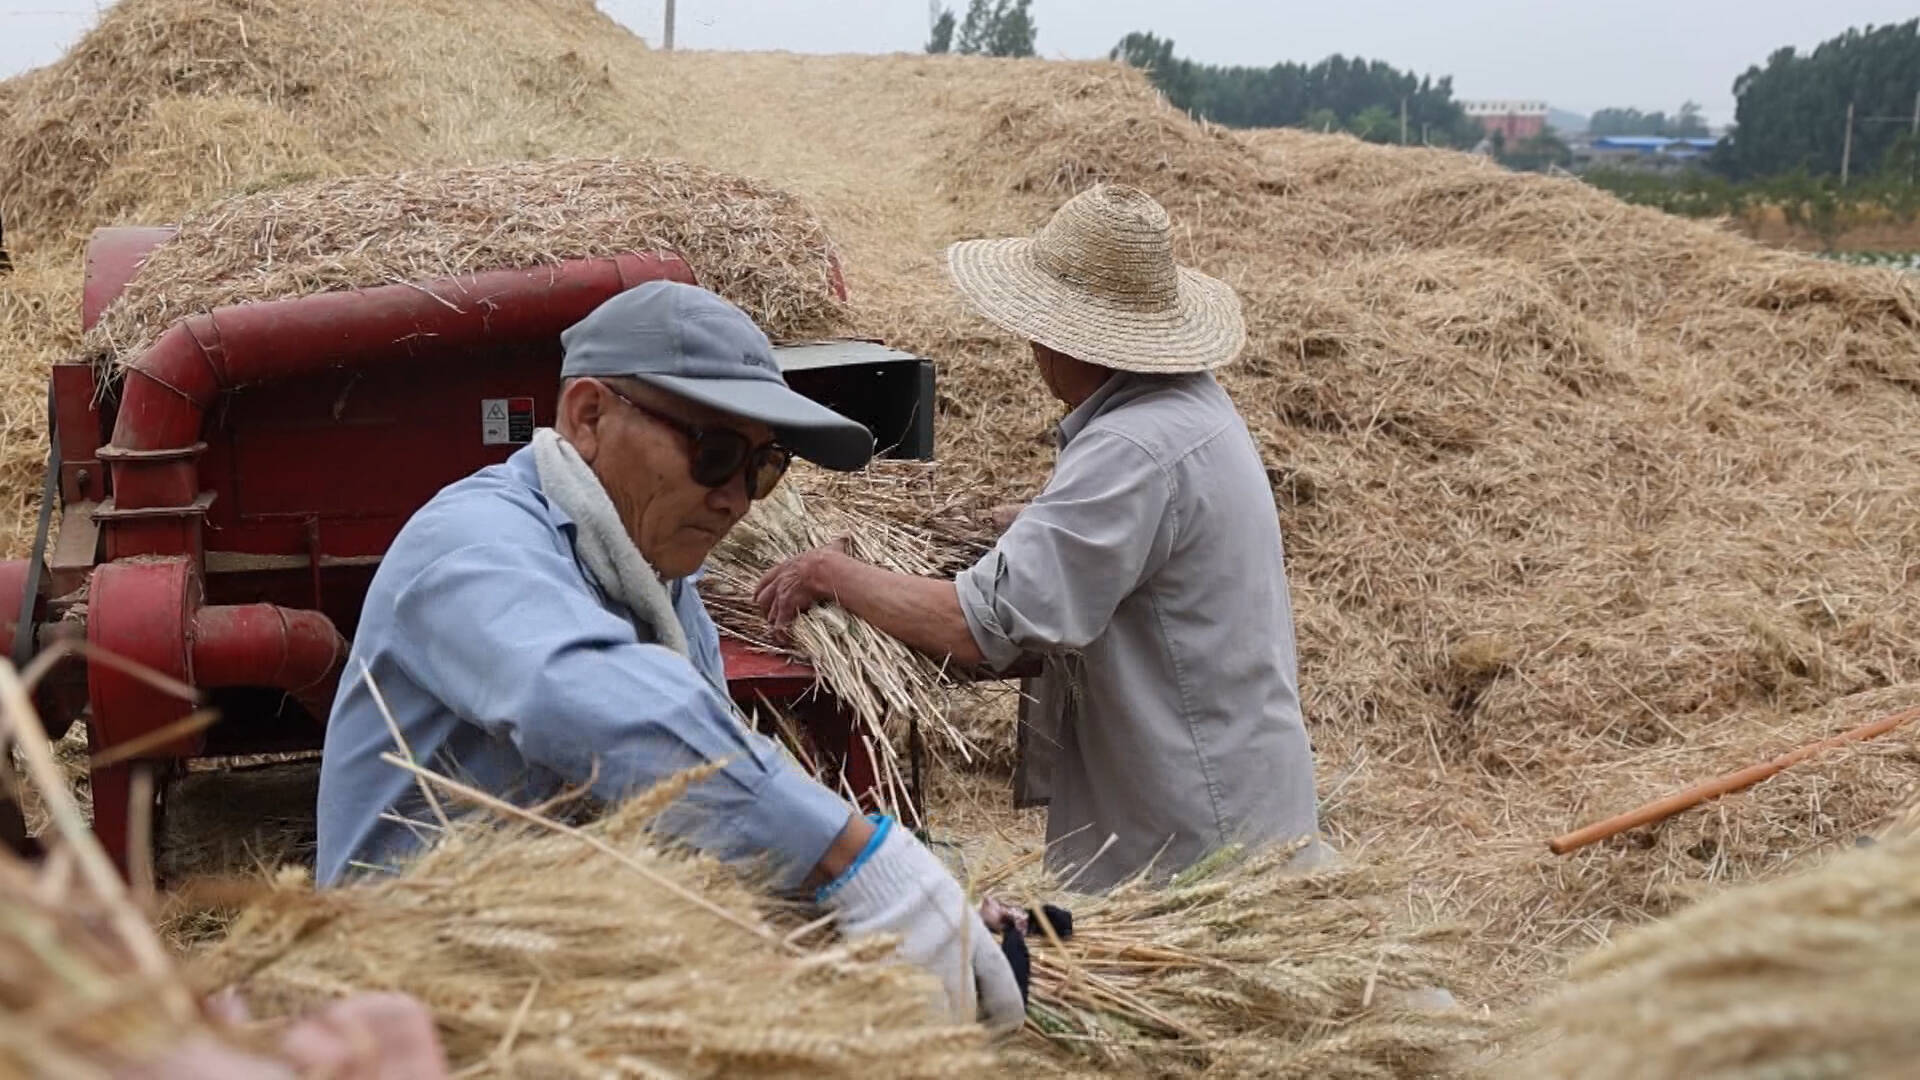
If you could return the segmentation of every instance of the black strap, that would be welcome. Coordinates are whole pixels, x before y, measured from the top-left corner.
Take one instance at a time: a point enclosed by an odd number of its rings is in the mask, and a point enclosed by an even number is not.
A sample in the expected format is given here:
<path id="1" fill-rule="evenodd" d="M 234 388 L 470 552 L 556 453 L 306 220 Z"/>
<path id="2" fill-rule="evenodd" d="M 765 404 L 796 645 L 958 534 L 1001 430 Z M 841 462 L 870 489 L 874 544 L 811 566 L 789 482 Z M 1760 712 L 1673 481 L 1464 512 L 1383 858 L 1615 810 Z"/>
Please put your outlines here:
<path id="1" fill-rule="evenodd" d="M 912 801 L 912 810 L 920 824 L 923 842 L 930 835 L 931 825 L 927 817 L 928 811 L 923 795 L 923 767 L 924 745 L 916 710 L 909 710 L 910 797 Z"/>
<path id="2" fill-rule="evenodd" d="M 1030 1004 L 1031 966 L 1031 957 L 1024 937 L 1017 927 L 1009 925 L 1004 928 L 1001 944 L 1003 955 L 1007 960 L 1023 998 L 1023 1006 Z"/>
<path id="3" fill-rule="evenodd" d="M 60 460 L 59 455 L 59 439 L 52 386 L 50 382 L 48 393 L 48 419 L 49 445 L 48 460 L 34 542 L 15 630 L 11 660 L 16 671 L 23 669 L 36 652 L 36 628 L 33 621 L 35 603 L 38 596 L 53 506 L 58 492 Z"/>

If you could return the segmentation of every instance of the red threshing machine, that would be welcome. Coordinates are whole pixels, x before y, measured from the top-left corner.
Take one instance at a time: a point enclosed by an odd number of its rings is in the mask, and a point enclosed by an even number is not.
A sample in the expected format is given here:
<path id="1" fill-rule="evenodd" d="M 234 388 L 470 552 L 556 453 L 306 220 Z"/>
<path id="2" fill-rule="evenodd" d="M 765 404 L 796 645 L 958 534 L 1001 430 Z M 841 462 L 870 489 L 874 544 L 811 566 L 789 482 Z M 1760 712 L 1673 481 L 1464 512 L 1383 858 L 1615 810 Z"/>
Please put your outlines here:
<path id="1" fill-rule="evenodd" d="M 108 388 L 87 362 L 56 364 L 49 389 L 53 441 L 40 543 L 29 561 L 0 562 L 0 651 L 18 664 L 65 637 L 92 645 L 60 661 L 38 688 L 37 705 L 55 738 L 84 719 L 92 754 L 138 749 L 133 758 L 93 769 L 94 831 L 125 867 L 134 769 L 179 770 L 188 759 L 316 750 L 373 570 L 402 524 L 442 486 L 506 457 L 552 417 L 558 384 L 560 331 L 618 292 L 657 278 L 694 282 L 689 265 L 671 253 L 632 253 L 418 284 L 400 284 L 219 308 L 175 323 Z M 933 364 L 869 341 L 837 340 L 777 348 L 793 388 L 868 425 L 892 456 L 932 456 Z M 731 690 L 744 703 L 764 699 L 795 708 L 825 760 L 842 766 L 855 792 L 871 792 L 875 764 L 808 667 L 727 642 L 724 648 Z M 88 248 L 82 318 L 90 328 L 170 229 L 114 228 L 97 231 Z M 112 658 L 119 657 L 198 689 L 221 719 L 189 737 L 167 735 L 194 706 Z M 45 552 L 46 514 L 58 509 L 58 543 Z"/>

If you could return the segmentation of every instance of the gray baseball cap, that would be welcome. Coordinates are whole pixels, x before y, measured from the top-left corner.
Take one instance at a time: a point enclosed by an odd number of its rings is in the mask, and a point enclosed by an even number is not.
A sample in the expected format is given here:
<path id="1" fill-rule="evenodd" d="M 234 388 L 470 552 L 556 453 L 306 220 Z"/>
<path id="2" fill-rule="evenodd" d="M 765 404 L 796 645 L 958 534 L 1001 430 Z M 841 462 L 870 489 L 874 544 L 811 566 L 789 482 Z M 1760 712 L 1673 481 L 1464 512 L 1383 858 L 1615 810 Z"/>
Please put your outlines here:
<path id="1" fill-rule="evenodd" d="M 796 455 L 831 469 L 850 471 L 863 467 L 872 457 L 875 439 L 869 429 L 788 388 L 766 336 L 743 311 L 709 290 L 676 282 L 654 281 L 616 294 L 562 334 L 562 378 L 585 376 L 628 377 L 727 414 L 766 424 Z"/>

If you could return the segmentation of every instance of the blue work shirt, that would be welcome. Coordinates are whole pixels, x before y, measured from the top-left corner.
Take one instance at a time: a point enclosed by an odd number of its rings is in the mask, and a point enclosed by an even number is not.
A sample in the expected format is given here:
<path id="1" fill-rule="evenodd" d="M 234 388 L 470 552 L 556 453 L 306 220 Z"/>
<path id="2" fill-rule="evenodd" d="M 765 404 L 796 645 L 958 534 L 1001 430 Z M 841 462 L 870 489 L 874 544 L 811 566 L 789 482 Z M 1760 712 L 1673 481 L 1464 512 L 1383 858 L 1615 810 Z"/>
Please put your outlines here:
<path id="1" fill-rule="evenodd" d="M 805 774 L 775 745 L 738 722 L 723 695 L 724 675 L 716 629 L 691 579 L 671 583 L 674 607 L 688 642 L 692 662 L 659 643 L 598 588 L 576 556 L 571 517 L 543 496 L 531 447 L 440 491 L 399 532 L 373 578 L 325 735 L 318 802 L 317 881 L 327 886 L 358 869 L 384 866 L 432 838 L 434 820 L 412 775 L 379 758 L 398 749 L 362 672 L 363 662 L 418 763 L 525 806 L 593 780 L 590 795 L 611 804 L 700 764 L 727 761 L 719 773 L 693 787 L 671 819 L 676 835 L 726 860 L 768 855 L 777 886 L 793 887 L 814 867 L 853 812 L 847 803 Z M 440 797 L 451 813 L 458 802 Z"/>

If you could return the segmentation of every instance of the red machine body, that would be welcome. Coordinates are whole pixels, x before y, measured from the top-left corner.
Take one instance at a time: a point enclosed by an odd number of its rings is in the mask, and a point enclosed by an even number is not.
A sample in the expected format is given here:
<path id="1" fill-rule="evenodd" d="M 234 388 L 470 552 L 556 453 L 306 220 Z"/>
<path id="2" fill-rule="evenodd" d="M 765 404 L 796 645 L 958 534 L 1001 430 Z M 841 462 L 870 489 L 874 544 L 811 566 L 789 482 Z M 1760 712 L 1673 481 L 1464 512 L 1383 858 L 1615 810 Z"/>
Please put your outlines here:
<path id="1" fill-rule="evenodd" d="M 34 596 L 21 603 L 33 564 L 0 562 L 0 649 L 10 650 L 19 627 L 30 627 L 39 646 L 80 634 L 94 649 L 63 663 L 40 691 L 39 704 L 55 734 L 84 717 L 94 755 L 139 743 L 138 756 L 92 774 L 95 831 L 125 866 L 132 771 L 139 764 L 167 769 L 189 758 L 317 750 L 367 588 L 383 553 L 405 521 L 444 485 L 505 458 L 554 417 L 561 331 L 622 290 L 656 278 L 693 282 L 691 268 L 674 254 L 630 253 L 527 270 L 494 271 L 436 282 L 386 286 L 220 308 L 175 324 L 121 374 L 116 404 L 88 363 L 58 364 L 49 387 L 58 461 L 59 532 Z M 797 704 L 825 759 L 840 763 L 854 792 L 872 794 L 874 765 L 808 667 L 724 642 L 730 687 L 738 700 Z M 96 234 L 88 253 L 82 322 L 90 328 L 169 229 L 105 229 Z M 194 706 L 150 678 L 110 661 L 115 655 L 200 690 L 222 718 L 206 730 L 150 746 Z"/>

